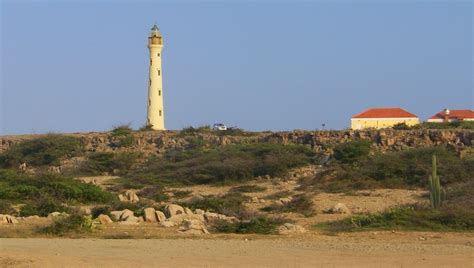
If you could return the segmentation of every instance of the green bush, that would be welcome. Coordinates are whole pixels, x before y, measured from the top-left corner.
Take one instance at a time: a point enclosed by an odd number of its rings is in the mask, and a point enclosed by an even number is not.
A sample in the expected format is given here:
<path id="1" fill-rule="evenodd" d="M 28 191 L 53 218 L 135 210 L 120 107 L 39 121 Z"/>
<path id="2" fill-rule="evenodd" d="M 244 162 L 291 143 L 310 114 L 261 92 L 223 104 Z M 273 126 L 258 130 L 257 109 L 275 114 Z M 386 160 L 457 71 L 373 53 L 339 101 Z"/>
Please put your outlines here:
<path id="1" fill-rule="evenodd" d="M 4 170 L 0 169 L 0 199 L 6 199 L 19 202 L 28 201 L 49 200 L 54 200 L 58 202 L 78 202 L 82 203 L 101 202 L 108 202 L 115 198 L 112 194 L 104 191 L 99 187 L 95 185 L 83 183 L 70 178 L 59 175 L 51 174 L 41 174 L 33 176 L 18 173 L 12 170 Z"/>
<path id="2" fill-rule="evenodd" d="M 141 190 L 138 194 L 139 196 L 154 200 L 154 201 L 158 202 L 167 201 L 169 200 L 169 196 L 165 193 L 165 190 L 163 186 L 159 185 L 151 185 L 153 186 L 148 186 Z"/>
<path id="3" fill-rule="evenodd" d="M 114 127 L 112 131 L 111 132 L 111 136 L 114 137 L 127 136 L 131 134 L 132 134 L 133 130 L 130 126 L 129 124 L 125 124 L 127 125 L 122 125 Z"/>
<path id="4" fill-rule="evenodd" d="M 356 215 L 350 218 L 339 221 L 317 225 L 317 227 L 335 232 L 346 231 L 381 230 L 417 230 L 426 231 L 428 230 L 435 231 L 474 230 L 474 213 L 465 209 L 445 210 L 434 210 L 427 208 L 399 207 L 378 214 L 360 215 Z"/>
<path id="5" fill-rule="evenodd" d="M 87 232 L 91 232 L 93 229 L 92 216 L 85 216 L 78 214 L 73 214 L 66 217 L 60 217 L 54 221 L 51 225 L 39 229 L 39 232 L 42 233 L 54 235 L 63 235 L 70 232 L 79 233 Z"/>
<path id="6" fill-rule="evenodd" d="M 277 227 L 285 222 L 282 218 L 270 218 L 262 216 L 258 216 L 248 221 L 243 221 L 232 223 L 225 221 L 221 221 L 216 224 L 215 228 L 218 232 L 229 233 L 250 234 L 248 233 L 265 234 L 272 234 L 276 232 Z"/>
<path id="7" fill-rule="evenodd" d="M 334 158 L 342 163 L 353 163 L 368 156 L 370 152 L 371 142 L 364 140 L 359 141 L 355 141 L 338 145 L 334 149 Z"/>
<path id="8" fill-rule="evenodd" d="M 0 200 L 0 214 L 6 214 L 11 215 L 16 213 L 15 209 L 13 209 L 12 204 L 12 202 L 8 200 Z"/>
<path id="9" fill-rule="evenodd" d="M 230 192 L 251 193 L 260 192 L 264 192 L 267 188 L 263 186 L 253 185 L 242 185 L 240 186 L 236 186 L 230 189 Z"/>
<path id="10" fill-rule="evenodd" d="M 131 171 L 128 175 L 131 178 L 149 178 L 158 182 L 180 185 L 217 183 L 222 184 L 236 182 L 244 182 L 263 175 L 280 176 L 286 173 L 289 169 L 310 164 L 315 153 L 304 146 L 261 143 L 259 144 L 233 145 L 206 149 L 200 148 L 183 151 L 175 151 L 167 153 L 163 158 L 151 158 L 139 169 Z"/>
<path id="11" fill-rule="evenodd" d="M 467 129 L 474 130 L 474 122 L 470 121 L 456 121 L 454 122 L 424 122 L 419 124 L 412 127 L 412 129 Z"/>
<path id="12" fill-rule="evenodd" d="M 93 218 L 97 218 L 99 215 L 104 214 L 102 215 L 107 215 L 112 218 L 111 215 L 111 207 L 109 206 L 97 206 L 91 209 L 91 214 Z"/>
<path id="13" fill-rule="evenodd" d="M 49 214 L 53 212 L 67 212 L 71 211 L 61 203 L 54 199 L 49 197 L 43 198 L 41 197 L 35 200 L 29 200 L 27 204 L 20 209 L 20 216 L 24 217 L 37 215 L 45 218 Z"/>
<path id="14" fill-rule="evenodd" d="M 80 139 L 74 137 L 50 134 L 42 137 L 24 141 L 12 146 L 6 151 L 0 155 L 0 167 L 7 168 L 14 167 L 18 167 L 21 163 L 25 163 L 29 166 L 35 166 L 58 165 L 63 159 L 80 155 L 84 152 L 84 146 Z"/>
<path id="15" fill-rule="evenodd" d="M 358 161 L 356 165 L 337 163 L 333 163 L 331 166 L 319 173 L 314 178 L 302 183 L 308 186 L 336 192 L 345 191 L 351 191 L 356 189 L 385 188 L 403 188 L 426 187 L 428 183 L 427 177 L 431 174 L 431 156 L 436 153 L 438 160 L 438 173 L 441 179 L 441 184 L 446 185 L 467 181 L 473 178 L 474 170 L 474 161 L 467 159 L 462 159 L 455 153 L 441 147 L 432 147 L 430 148 L 414 148 L 404 151 L 396 152 L 378 153 Z"/>
<path id="16" fill-rule="evenodd" d="M 396 130 L 408 130 L 410 129 L 410 125 L 409 127 L 405 122 L 403 122 L 395 124 L 392 128 Z"/>
<path id="17" fill-rule="evenodd" d="M 117 153 L 102 152 L 98 153 L 93 153 L 89 154 L 84 162 L 79 169 L 79 172 L 83 174 L 94 175 L 100 175 L 106 173 L 113 173 L 118 171 L 118 173 L 124 173 L 133 168 L 138 162 L 142 154 L 138 152 L 125 152 Z"/>
<path id="18" fill-rule="evenodd" d="M 262 211 L 271 212 L 292 212 L 301 214 L 305 216 L 305 217 L 309 217 L 315 215 L 314 203 L 311 198 L 307 196 L 302 194 L 303 195 L 298 195 L 293 197 L 291 201 L 291 202 L 288 203 L 283 205 L 272 205 L 265 207 L 261 209 Z"/>
<path id="19" fill-rule="evenodd" d="M 205 198 L 201 200 L 196 200 L 182 204 L 193 209 L 199 209 L 208 210 L 214 212 L 231 216 L 239 216 L 243 213 L 245 209 L 243 203 L 249 199 L 248 197 L 239 193 L 229 193 L 223 196 L 205 196 Z"/>
<path id="20" fill-rule="evenodd" d="M 190 196 L 193 192 L 194 191 L 184 190 L 175 190 L 177 191 L 173 191 L 173 197 L 178 199 L 182 199 Z"/>

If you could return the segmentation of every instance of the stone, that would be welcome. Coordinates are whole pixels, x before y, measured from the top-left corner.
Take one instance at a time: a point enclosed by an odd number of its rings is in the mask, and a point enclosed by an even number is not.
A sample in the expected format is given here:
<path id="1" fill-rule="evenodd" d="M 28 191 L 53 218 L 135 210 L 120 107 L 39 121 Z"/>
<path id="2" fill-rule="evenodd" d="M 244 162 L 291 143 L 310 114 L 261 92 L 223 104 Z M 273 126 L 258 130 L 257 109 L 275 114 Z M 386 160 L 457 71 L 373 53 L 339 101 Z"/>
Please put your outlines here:
<path id="1" fill-rule="evenodd" d="M 123 202 L 127 202 L 128 200 L 125 195 L 121 194 L 118 195 L 119 201 Z"/>
<path id="2" fill-rule="evenodd" d="M 251 198 L 251 202 L 254 203 L 259 203 L 259 201 L 258 197 L 255 196 Z"/>
<path id="3" fill-rule="evenodd" d="M 205 213 L 205 211 L 201 209 L 196 209 L 194 213 L 197 215 L 204 215 Z"/>
<path id="4" fill-rule="evenodd" d="M 97 218 L 100 224 L 105 225 L 105 224 L 109 224 L 113 223 L 112 219 L 107 215 L 101 214 L 97 217 Z"/>
<path id="5" fill-rule="evenodd" d="M 125 193 L 126 198 L 127 196 L 128 201 L 132 203 L 136 203 L 139 202 L 139 199 L 137 195 L 135 190 L 127 190 Z"/>
<path id="6" fill-rule="evenodd" d="M 204 217 L 204 218 L 208 223 L 213 224 L 219 221 L 234 222 L 238 221 L 239 220 L 235 217 L 232 217 L 221 214 L 211 212 L 207 212 L 203 215 Z"/>
<path id="7" fill-rule="evenodd" d="M 124 211 L 111 211 L 110 213 L 113 220 L 118 221 L 120 221 L 120 218 L 123 212 Z"/>
<path id="8" fill-rule="evenodd" d="M 187 219 L 183 221 L 182 225 L 179 230 L 181 232 L 191 234 L 209 234 L 209 232 L 206 227 L 206 225 L 202 222 L 198 220 L 189 220 Z"/>
<path id="9" fill-rule="evenodd" d="M 169 218 L 170 217 L 181 214 L 185 214 L 185 212 L 184 208 L 178 205 L 174 204 L 169 204 L 168 206 L 167 204 L 164 210 L 165 215 Z"/>
<path id="10" fill-rule="evenodd" d="M 47 215 L 49 216 L 46 217 L 50 218 L 65 217 L 70 215 L 64 212 L 53 212 Z"/>
<path id="11" fill-rule="evenodd" d="M 301 233 L 305 233 L 306 231 L 306 229 L 299 225 L 294 224 L 290 223 L 286 223 L 282 225 L 277 228 L 279 234 L 290 234 Z"/>
<path id="12" fill-rule="evenodd" d="M 9 215 L 0 214 L 0 224 L 14 224 L 18 223 L 17 219 L 13 216 Z"/>
<path id="13" fill-rule="evenodd" d="M 184 207 L 184 213 L 188 215 L 193 215 L 194 214 L 191 209 L 190 209 L 186 207 Z"/>
<path id="14" fill-rule="evenodd" d="M 132 223 L 136 223 L 140 222 L 140 217 L 138 217 L 131 215 L 133 216 L 129 216 L 124 220 L 122 221 Z"/>
<path id="15" fill-rule="evenodd" d="M 126 210 L 123 210 L 120 216 L 120 220 L 122 221 L 126 220 L 130 217 L 134 217 L 134 212 L 128 209 L 124 209 Z"/>
<path id="16" fill-rule="evenodd" d="M 25 217 L 24 220 L 40 220 L 38 219 L 42 218 L 37 215 L 33 215 L 31 216 Z"/>
<path id="17" fill-rule="evenodd" d="M 338 203 L 333 206 L 333 207 L 323 210 L 324 213 L 335 214 L 348 214 L 352 213 L 350 211 L 345 204 L 341 203 Z"/>
<path id="18" fill-rule="evenodd" d="M 292 201 L 292 197 L 288 197 L 284 198 L 280 198 L 279 201 L 284 205 L 285 205 L 291 202 Z"/>
<path id="19" fill-rule="evenodd" d="M 173 227 L 177 225 L 173 222 L 169 221 L 163 221 L 165 222 L 160 222 L 160 224 L 164 227 Z"/>
<path id="20" fill-rule="evenodd" d="M 173 222 L 177 224 L 181 224 L 187 216 L 186 214 L 177 214 L 179 215 L 175 215 L 168 218 L 167 221 L 169 221 Z"/>
<path id="21" fill-rule="evenodd" d="M 164 213 L 160 211 L 156 210 L 158 211 L 155 211 L 155 215 L 158 222 L 164 222 L 166 219 L 166 217 Z"/>
<path id="22" fill-rule="evenodd" d="M 152 223 L 157 222 L 156 210 L 155 209 L 150 207 L 151 208 L 145 208 L 144 211 L 144 221 Z"/>

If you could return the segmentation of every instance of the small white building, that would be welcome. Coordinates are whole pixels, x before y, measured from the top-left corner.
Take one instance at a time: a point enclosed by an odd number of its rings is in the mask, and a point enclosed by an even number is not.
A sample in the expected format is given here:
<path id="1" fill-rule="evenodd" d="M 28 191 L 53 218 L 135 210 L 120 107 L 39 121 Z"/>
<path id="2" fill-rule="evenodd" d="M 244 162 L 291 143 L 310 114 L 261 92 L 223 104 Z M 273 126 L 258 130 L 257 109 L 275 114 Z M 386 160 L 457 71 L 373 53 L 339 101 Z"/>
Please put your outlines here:
<path id="1" fill-rule="evenodd" d="M 444 110 L 434 115 L 427 120 L 429 122 L 449 122 L 468 121 L 474 121 L 474 111 L 469 109 L 457 110 L 444 109 Z"/>

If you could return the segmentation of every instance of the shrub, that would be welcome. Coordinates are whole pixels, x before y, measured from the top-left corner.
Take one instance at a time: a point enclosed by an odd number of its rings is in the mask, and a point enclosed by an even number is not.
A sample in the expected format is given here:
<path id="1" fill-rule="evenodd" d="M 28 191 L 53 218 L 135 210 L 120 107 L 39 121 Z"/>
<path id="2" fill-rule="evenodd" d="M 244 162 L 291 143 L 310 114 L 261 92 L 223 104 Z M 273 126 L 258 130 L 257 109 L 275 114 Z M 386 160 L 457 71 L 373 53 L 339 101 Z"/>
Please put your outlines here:
<path id="1" fill-rule="evenodd" d="M 212 211 L 214 212 L 231 216 L 239 216 L 244 210 L 243 203 L 249 199 L 248 197 L 243 195 L 239 193 L 229 193 L 221 197 L 212 195 L 210 196 L 205 196 L 205 198 L 201 200 L 194 200 L 194 201 L 183 204 L 193 209 L 200 209 Z"/>
<path id="2" fill-rule="evenodd" d="M 91 214 L 93 218 L 97 218 L 98 216 L 102 214 L 107 215 L 112 218 L 110 213 L 111 211 L 111 207 L 109 206 L 97 206 L 91 209 Z"/>
<path id="3" fill-rule="evenodd" d="M 70 210 L 61 203 L 54 199 L 49 197 L 41 198 L 34 200 L 29 201 L 26 205 L 21 208 L 20 212 L 20 216 L 24 217 L 37 215 L 43 217 L 48 216 L 49 213 L 56 212 L 69 212 Z"/>
<path id="4" fill-rule="evenodd" d="M 179 199 L 185 198 L 190 196 L 193 192 L 194 191 L 184 190 L 176 190 L 178 191 L 173 191 L 173 197 Z"/>
<path id="5" fill-rule="evenodd" d="M 469 129 L 473 130 L 474 128 L 474 122 L 470 121 L 456 121 L 452 122 L 424 122 L 414 126 L 411 128 L 418 129 Z"/>
<path id="6" fill-rule="evenodd" d="M 11 170 L 0 170 L 0 199 L 6 199 L 23 202 L 25 201 L 34 202 L 39 204 L 43 201 L 54 200 L 58 202 L 78 202 L 82 203 L 99 202 L 108 202 L 115 198 L 112 194 L 104 191 L 99 187 L 95 185 L 83 183 L 70 178 L 59 175 L 51 174 L 41 174 L 33 176 L 25 174 L 20 174 Z"/>
<path id="7" fill-rule="evenodd" d="M 82 232 L 91 232 L 93 229 L 92 216 L 85 216 L 78 214 L 73 214 L 66 217 L 61 217 L 56 220 L 50 225 L 46 227 L 39 229 L 39 232 L 48 234 L 57 235 L 63 235 L 69 232 L 81 233 Z"/>
<path id="8" fill-rule="evenodd" d="M 111 132 L 111 136 L 114 137 L 127 136 L 131 134 L 132 134 L 133 130 L 130 126 L 130 124 L 125 124 L 127 125 L 122 125 L 114 127 L 112 131 Z"/>
<path id="9" fill-rule="evenodd" d="M 240 186 L 236 186 L 230 189 L 231 192 L 250 193 L 258 192 L 262 192 L 266 190 L 267 188 L 263 186 L 253 185 L 242 185 Z"/>
<path id="10" fill-rule="evenodd" d="M 155 200 L 156 202 L 160 202 L 169 200 L 169 196 L 165 193 L 165 190 L 163 186 L 159 185 L 153 185 L 145 188 L 141 190 L 138 194 L 140 196 L 145 197 L 149 199 Z"/>
<path id="11" fill-rule="evenodd" d="M 257 176 L 266 175 L 277 176 L 285 174 L 289 169 L 305 165 L 312 163 L 312 159 L 315 153 L 304 146 L 260 143 L 262 144 L 235 145 L 231 145 L 215 148 L 204 149 L 200 148 L 183 151 L 175 151 L 167 153 L 163 158 L 151 158 L 138 170 L 134 170 L 127 175 L 132 178 L 150 178 L 156 181 L 179 185 L 218 183 L 222 184 L 233 182 L 241 182 L 250 180 Z"/>
<path id="12" fill-rule="evenodd" d="M 334 149 L 334 158 L 342 163 L 352 163 L 357 161 L 369 155 L 370 151 L 371 141 L 362 140 L 360 141 L 355 141 L 338 145 Z"/>
<path id="13" fill-rule="evenodd" d="M 250 233 L 263 234 L 270 234 L 275 233 L 277 227 L 285 222 L 282 218 L 270 218 L 262 216 L 258 216 L 248 221 L 243 221 L 232 223 L 225 221 L 220 221 L 215 225 L 215 229 L 220 232 L 227 233 L 233 233 L 246 234 Z"/>
<path id="14" fill-rule="evenodd" d="M 17 212 L 15 211 L 17 210 L 13 209 L 11 201 L 5 200 L 0 200 L 0 214 L 10 214 L 8 215 L 14 214 Z"/>
<path id="15" fill-rule="evenodd" d="M 395 124 L 392 128 L 396 130 L 408 130 L 411 128 L 404 122 L 399 123 Z"/>
<path id="16" fill-rule="evenodd" d="M 261 209 L 262 211 L 273 212 L 292 212 L 301 214 L 307 217 L 313 216 L 315 214 L 314 203 L 311 198 L 305 195 L 297 195 L 292 198 L 291 202 L 288 203 L 281 206 L 282 205 L 273 205 L 265 207 Z"/>
<path id="17" fill-rule="evenodd" d="M 281 198 L 287 197 L 293 194 L 291 192 L 287 190 L 283 190 L 283 191 L 276 192 L 266 196 L 265 199 L 272 200 L 277 200 Z"/>
<path id="18" fill-rule="evenodd" d="M 116 173 L 114 172 L 122 173 L 127 171 L 133 168 L 137 164 L 140 157 L 141 157 L 141 153 L 137 152 L 127 152 L 115 153 L 101 152 L 99 153 L 95 153 L 89 154 L 84 162 L 79 169 L 79 172 L 83 174 L 98 175 L 106 173 Z"/>
<path id="19" fill-rule="evenodd" d="M 18 167 L 21 163 L 25 163 L 30 166 L 58 165 L 60 161 L 68 157 L 72 157 L 80 155 L 84 152 L 84 146 L 80 139 L 74 137 L 50 134 L 42 137 L 24 141 L 12 146 L 6 151 L 0 155 L 0 167 L 8 168 L 13 167 Z"/>

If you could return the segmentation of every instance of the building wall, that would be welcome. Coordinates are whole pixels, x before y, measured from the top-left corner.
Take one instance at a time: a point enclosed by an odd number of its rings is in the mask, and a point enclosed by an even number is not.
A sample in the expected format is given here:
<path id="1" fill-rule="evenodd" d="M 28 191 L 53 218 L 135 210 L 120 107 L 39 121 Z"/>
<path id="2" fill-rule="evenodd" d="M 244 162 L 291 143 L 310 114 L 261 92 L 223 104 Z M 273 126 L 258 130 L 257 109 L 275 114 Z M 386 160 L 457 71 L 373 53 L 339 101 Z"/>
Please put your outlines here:
<path id="1" fill-rule="evenodd" d="M 357 130 L 362 129 L 366 129 L 371 128 L 375 129 L 388 128 L 393 126 L 399 123 L 404 123 L 409 126 L 412 126 L 420 123 L 419 119 L 417 118 L 352 118 L 351 121 L 351 129 Z"/>

